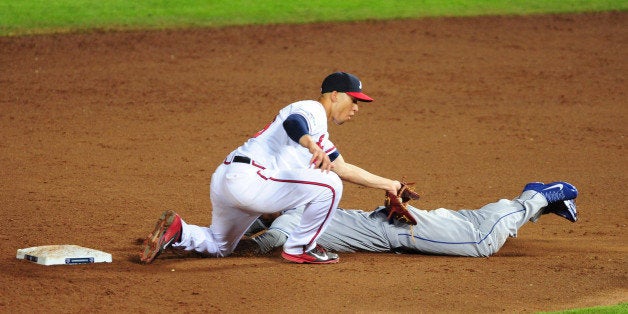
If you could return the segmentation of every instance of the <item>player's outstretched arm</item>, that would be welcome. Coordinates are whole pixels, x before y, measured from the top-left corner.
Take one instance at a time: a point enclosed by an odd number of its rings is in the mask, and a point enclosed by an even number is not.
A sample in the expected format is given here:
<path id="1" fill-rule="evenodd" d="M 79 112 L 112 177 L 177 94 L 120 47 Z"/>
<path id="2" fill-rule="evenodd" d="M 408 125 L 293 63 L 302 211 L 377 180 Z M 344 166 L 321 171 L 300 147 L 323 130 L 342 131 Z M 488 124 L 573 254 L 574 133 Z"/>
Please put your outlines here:
<path id="1" fill-rule="evenodd" d="M 346 181 L 368 187 L 386 190 L 396 195 L 398 190 L 401 188 L 401 184 L 398 180 L 393 180 L 376 175 L 355 165 L 345 162 L 341 154 L 334 160 L 332 170 L 339 175 L 340 178 Z"/>

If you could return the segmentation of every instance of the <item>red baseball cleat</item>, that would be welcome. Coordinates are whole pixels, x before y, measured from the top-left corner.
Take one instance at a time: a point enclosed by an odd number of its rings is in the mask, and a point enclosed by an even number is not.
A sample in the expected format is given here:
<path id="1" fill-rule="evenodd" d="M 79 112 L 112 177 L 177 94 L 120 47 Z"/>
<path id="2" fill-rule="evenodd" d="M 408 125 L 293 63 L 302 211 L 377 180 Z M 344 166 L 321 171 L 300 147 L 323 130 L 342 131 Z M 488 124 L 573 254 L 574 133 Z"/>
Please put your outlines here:
<path id="1" fill-rule="evenodd" d="M 179 242 L 181 237 L 182 225 L 180 216 L 171 210 L 166 210 L 161 216 L 151 234 L 145 239 L 142 252 L 140 252 L 140 260 L 144 263 L 150 263 L 166 249 L 174 243 Z"/>
<path id="2" fill-rule="evenodd" d="M 320 264 L 327 264 L 336 263 L 339 261 L 339 257 L 336 253 L 327 252 L 322 246 L 318 245 L 316 247 L 308 251 L 298 255 L 289 254 L 285 252 L 282 252 L 282 257 L 287 260 L 293 262 L 297 263 Z"/>

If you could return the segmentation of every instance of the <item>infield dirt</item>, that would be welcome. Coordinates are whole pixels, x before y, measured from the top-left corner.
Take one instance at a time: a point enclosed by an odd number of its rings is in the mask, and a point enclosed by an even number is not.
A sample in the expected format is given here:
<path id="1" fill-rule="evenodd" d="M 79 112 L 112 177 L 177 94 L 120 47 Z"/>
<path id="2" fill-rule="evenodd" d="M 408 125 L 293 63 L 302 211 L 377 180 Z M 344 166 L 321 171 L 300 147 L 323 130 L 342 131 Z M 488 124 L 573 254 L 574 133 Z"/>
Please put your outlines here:
<path id="1" fill-rule="evenodd" d="M 599 13 L 595 14 L 510 17 L 446 18 L 398 21 L 154 31 L 105 32 L 0 38 L 0 153 L 3 225 L 0 232 L 0 312 L 299 312 L 530 312 L 614 304 L 628 301 L 627 267 L 626 144 L 628 103 L 626 96 L 628 21 L 627 13 Z M 579 222 L 571 223 L 554 215 L 544 216 L 538 223 L 525 225 L 495 256 L 485 258 L 363 253 L 342 254 L 340 264 L 311 266 L 286 263 L 278 256 L 205 259 L 167 254 L 150 265 L 138 264 L 139 240 L 146 236 L 163 210 L 175 208 L 188 223 L 209 225 L 212 212 L 208 192 L 211 173 L 228 153 L 269 122 L 280 108 L 295 100 L 316 98 L 322 78 L 336 69 L 356 73 L 375 102 L 362 105 L 355 121 L 330 128 L 331 137 L 347 161 L 386 176 L 416 182 L 422 198 L 413 205 L 425 209 L 473 209 L 502 198 L 514 198 L 528 181 L 566 180 L 579 187 Z M 113 253 L 113 263 L 71 266 L 43 266 L 15 259 L 16 249 L 49 244 L 74 244 Z M 347 184 L 340 207 L 370 210 L 383 202 L 383 192 Z"/>

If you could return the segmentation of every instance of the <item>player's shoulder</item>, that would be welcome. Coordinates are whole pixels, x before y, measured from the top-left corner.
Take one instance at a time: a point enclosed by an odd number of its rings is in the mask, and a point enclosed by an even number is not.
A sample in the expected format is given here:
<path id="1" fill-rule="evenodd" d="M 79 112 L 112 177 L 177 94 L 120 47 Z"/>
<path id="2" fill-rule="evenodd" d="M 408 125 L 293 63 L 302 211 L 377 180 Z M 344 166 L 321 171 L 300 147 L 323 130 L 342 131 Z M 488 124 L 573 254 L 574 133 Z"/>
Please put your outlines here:
<path id="1" fill-rule="evenodd" d="M 313 121 L 318 119 L 322 119 L 326 120 L 326 115 L 325 110 L 321 103 L 317 101 L 313 100 L 302 100 L 293 103 L 284 108 L 286 114 L 299 114 L 303 116 L 308 120 Z"/>
<path id="2" fill-rule="evenodd" d="M 287 106 L 287 108 L 291 108 L 293 110 L 317 111 L 323 110 L 324 112 L 324 109 L 320 102 L 313 100 L 300 100 L 302 101 L 298 101 L 294 102 Z"/>

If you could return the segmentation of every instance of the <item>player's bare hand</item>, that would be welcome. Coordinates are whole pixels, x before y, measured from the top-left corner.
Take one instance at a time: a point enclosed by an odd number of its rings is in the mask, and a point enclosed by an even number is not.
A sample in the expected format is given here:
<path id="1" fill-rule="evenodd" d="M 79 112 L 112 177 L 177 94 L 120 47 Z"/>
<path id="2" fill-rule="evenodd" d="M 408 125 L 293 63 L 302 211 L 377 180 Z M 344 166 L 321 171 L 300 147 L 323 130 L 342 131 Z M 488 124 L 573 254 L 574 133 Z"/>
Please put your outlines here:
<path id="1" fill-rule="evenodd" d="M 387 189 L 387 191 L 394 195 L 398 195 L 398 193 L 402 186 L 400 181 L 395 180 L 391 180 L 391 187 Z"/>
<path id="2" fill-rule="evenodd" d="M 318 168 L 322 171 L 324 171 L 328 172 L 332 169 L 333 165 L 329 157 L 323 150 L 319 148 L 317 149 L 311 149 L 310 152 L 312 152 L 312 159 L 310 160 L 310 164 L 315 166 L 314 167 L 314 168 Z"/>
<path id="3" fill-rule="evenodd" d="M 312 155 L 312 157 L 309 164 L 314 166 L 314 168 L 318 168 L 322 171 L 329 172 L 333 167 L 332 163 L 329 157 L 323 150 L 310 136 L 306 134 L 300 138 L 299 142 L 303 147 L 307 148 Z"/>

